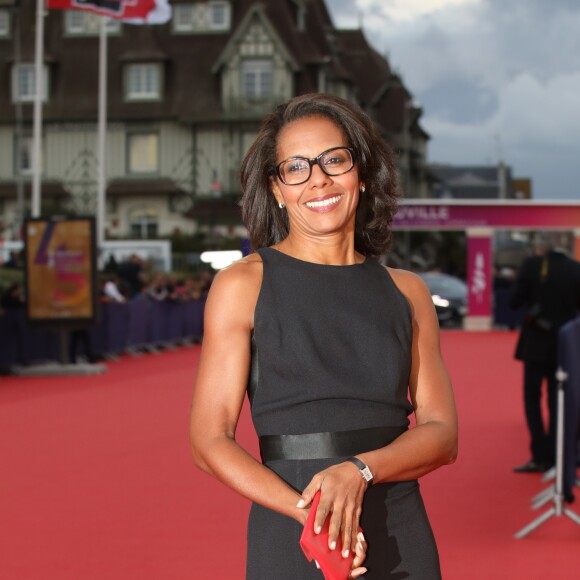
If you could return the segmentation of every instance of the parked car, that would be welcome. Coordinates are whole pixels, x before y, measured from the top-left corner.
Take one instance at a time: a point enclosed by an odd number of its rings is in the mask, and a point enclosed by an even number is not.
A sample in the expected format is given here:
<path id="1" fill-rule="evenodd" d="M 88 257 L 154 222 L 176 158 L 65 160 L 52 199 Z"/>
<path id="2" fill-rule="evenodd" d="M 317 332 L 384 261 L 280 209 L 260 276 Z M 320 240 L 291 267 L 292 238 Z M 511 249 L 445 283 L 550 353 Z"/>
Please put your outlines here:
<path id="1" fill-rule="evenodd" d="M 420 275 L 427 285 L 430 291 L 436 310 L 439 322 L 441 326 L 460 326 L 467 312 L 467 299 L 468 291 L 467 286 L 461 279 L 447 274 L 435 272 L 421 273 Z"/>

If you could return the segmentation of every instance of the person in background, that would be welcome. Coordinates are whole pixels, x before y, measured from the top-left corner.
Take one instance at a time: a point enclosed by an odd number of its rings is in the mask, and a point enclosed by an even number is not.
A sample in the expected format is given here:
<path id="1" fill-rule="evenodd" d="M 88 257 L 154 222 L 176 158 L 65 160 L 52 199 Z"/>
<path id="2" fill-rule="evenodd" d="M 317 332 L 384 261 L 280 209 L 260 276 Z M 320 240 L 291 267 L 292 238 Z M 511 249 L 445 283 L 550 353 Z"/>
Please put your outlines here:
<path id="1" fill-rule="evenodd" d="M 103 284 L 101 291 L 101 301 L 116 302 L 125 303 L 126 299 L 119 289 L 117 283 L 117 276 L 110 274 L 105 276 Z"/>
<path id="2" fill-rule="evenodd" d="M 132 254 L 129 259 L 122 262 L 118 265 L 116 273 L 118 274 L 119 282 L 126 291 L 126 296 L 130 299 L 137 295 L 141 292 L 142 288 L 141 273 L 143 272 L 144 268 L 143 260 L 136 254 Z"/>
<path id="3" fill-rule="evenodd" d="M 514 468 L 519 473 L 547 471 L 555 462 L 557 386 L 556 376 L 557 362 L 558 332 L 563 325 L 576 316 L 580 307 L 580 263 L 568 257 L 563 249 L 558 246 L 557 235 L 545 235 L 537 239 L 536 254 L 524 260 L 517 274 L 511 293 L 509 303 L 512 308 L 525 307 L 526 311 L 516 348 L 515 358 L 523 362 L 523 388 L 525 416 L 530 439 L 531 458 L 525 463 Z M 549 414 L 548 427 L 544 425 L 542 413 L 542 384 L 546 381 Z"/>
<path id="4" fill-rule="evenodd" d="M 185 301 L 186 297 L 186 292 L 185 281 L 176 274 L 171 272 L 168 277 L 167 285 L 166 286 L 168 294 L 167 299 L 173 302 L 181 302 Z"/>
<path id="5" fill-rule="evenodd" d="M 315 534 L 329 516 L 329 549 L 335 550 L 341 540 L 340 557 L 354 555 L 349 578 L 435 580 L 441 577 L 437 548 L 416 479 L 455 460 L 457 449 L 457 421 L 451 384 L 439 349 L 439 326 L 429 291 L 420 278 L 409 272 L 387 268 L 379 263 L 391 240 L 390 224 L 397 207 L 396 159 L 374 123 L 358 106 L 332 95 L 312 94 L 297 97 L 269 114 L 241 166 L 243 216 L 256 252 L 216 274 L 207 300 L 204 337 L 191 410 L 190 437 L 195 464 L 254 502 L 250 513 L 246 577 L 250 580 L 320 580 L 321 572 L 303 556 L 297 543 L 317 492 L 321 500 L 315 514 Z M 247 389 L 263 460 L 261 464 L 237 444 L 234 433 Z M 408 415 L 414 411 L 417 426 L 409 429 Z"/>
<path id="6" fill-rule="evenodd" d="M 116 259 L 114 254 L 111 253 L 108 258 L 104 268 L 104 273 L 116 274 L 118 273 L 119 265 Z"/>
<path id="7" fill-rule="evenodd" d="M 167 275 L 162 272 L 158 272 L 153 278 L 149 286 L 147 293 L 148 298 L 152 300 L 159 301 L 163 301 L 168 299 L 169 294 L 167 286 Z"/>

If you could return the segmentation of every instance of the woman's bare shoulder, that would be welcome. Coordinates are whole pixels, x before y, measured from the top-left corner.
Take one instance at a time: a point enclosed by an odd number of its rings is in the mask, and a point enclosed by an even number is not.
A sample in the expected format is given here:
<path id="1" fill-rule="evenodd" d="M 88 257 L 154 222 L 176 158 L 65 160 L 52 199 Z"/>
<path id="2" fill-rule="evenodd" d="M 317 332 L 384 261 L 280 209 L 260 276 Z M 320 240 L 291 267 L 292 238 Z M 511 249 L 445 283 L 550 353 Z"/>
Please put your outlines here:
<path id="1" fill-rule="evenodd" d="M 426 284 L 420 276 L 407 270 L 386 267 L 395 284 L 401 292 L 408 300 L 414 312 L 417 307 L 426 303 L 432 306 L 432 302 L 430 293 Z"/>
<path id="2" fill-rule="evenodd" d="M 420 276 L 413 272 L 407 270 L 388 267 L 386 268 L 395 283 L 401 290 L 404 288 L 410 291 L 420 291 L 427 288 L 426 284 Z"/>
<path id="3" fill-rule="evenodd" d="M 218 272 L 215 277 L 211 287 L 210 295 L 218 296 L 222 299 L 232 299 L 236 302 L 249 298 L 251 303 L 253 296 L 257 296 L 261 285 L 263 268 L 262 260 L 258 254 L 250 254 Z"/>

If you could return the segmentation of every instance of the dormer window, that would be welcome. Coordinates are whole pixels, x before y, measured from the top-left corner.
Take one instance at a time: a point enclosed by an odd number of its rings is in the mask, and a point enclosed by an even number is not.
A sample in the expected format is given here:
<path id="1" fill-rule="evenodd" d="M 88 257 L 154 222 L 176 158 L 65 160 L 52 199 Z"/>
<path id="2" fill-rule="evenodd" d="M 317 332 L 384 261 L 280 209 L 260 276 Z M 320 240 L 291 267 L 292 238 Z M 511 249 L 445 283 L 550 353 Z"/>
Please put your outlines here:
<path id="1" fill-rule="evenodd" d="M 7 10 L 0 10 L 0 39 L 5 38 L 9 38 L 11 33 L 10 26 L 11 22 L 10 21 L 10 12 Z"/>
<path id="2" fill-rule="evenodd" d="M 36 90 L 35 64 L 23 64 L 15 65 L 12 70 L 12 98 L 13 102 L 30 102 L 34 101 Z M 46 65 L 43 65 L 42 101 L 46 103 L 48 92 L 48 69 Z"/>
<path id="3" fill-rule="evenodd" d="M 173 28 L 175 32 L 190 32 L 194 30 L 194 8 L 192 4 L 175 4 L 173 7 Z"/>
<path id="4" fill-rule="evenodd" d="M 64 15 L 65 19 L 65 29 L 67 33 L 72 35 L 77 34 L 85 34 L 85 12 L 78 10 L 72 10 L 70 11 L 66 11 Z"/>
<path id="5" fill-rule="evenodd" d="M 125 73 L 125 94 L 127 100 L 157 100 L 161 99 L 162 91 L 162 75 L 161 64 L 157 63 L 136 63 L 127 65 Z"/>
<path id="6" fill-rule="evenodd" d="M 273 64 L 271 60 L 259 59 L 254 60 L 245 60 L 242 64 L 242 86 L 241 88 L 243 97 L 249 101 L 263 101 L 271 99 L 273 92 Z"/>
<path id="7" fill-rule="evenodd" d="M 102 17 L 87 11 L 79 10 L 68 10 L 64 12 L 64 25 L 66 34 L 70 36 L 96 36 L 99 34 L 101 19 Z M 108 35 L 115 34 L 119 34 L 121 29 L 121 20 L 108 17 L 106 25 Z"/>
<path id="8" fill-rule="evenodd" d="M 231 2 L 224 0 L 214 0 L 204 3 L 181 3 L 173 5 L 173 31 L 177 33 L 189 33 L 228 32 L 231 27 Z"/>
<path id="9" fill-rule="evenodd" d="M 223 1 L 216 1 L 208 3 L 208 22 L 210 30 L 229 30 L 230 26 L 230 6 L 229 2 Z"/>

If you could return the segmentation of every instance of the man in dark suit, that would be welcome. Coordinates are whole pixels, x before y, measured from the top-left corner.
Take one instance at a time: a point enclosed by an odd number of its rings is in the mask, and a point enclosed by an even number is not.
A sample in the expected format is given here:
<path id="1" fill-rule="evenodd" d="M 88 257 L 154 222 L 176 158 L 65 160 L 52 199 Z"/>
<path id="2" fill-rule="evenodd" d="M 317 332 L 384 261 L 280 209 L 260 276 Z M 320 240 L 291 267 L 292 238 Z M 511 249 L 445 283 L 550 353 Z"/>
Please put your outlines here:
<path id="1" fill-rule="evenodd" d="M 575 317 L 580 309 L 580 263 L 570 258 L 560 249 L 554 246 L 549 237 L 544 237 L 535 256 L 526 259 L 521 266 L 510 296 L 510 304 L 512 308 L 526 307 L 526 314 L 517 345 L 515 358 L 524 362 L 524 400 L 527 425 L 530 435 L 531 460 L 513 469 L 517 472 L 544 472 L 554 464 L 556 432 L 557 388 L 555 375 L 557 368 L 558 331 L 567 322 Z M 546 378 L 548 389 L 549 427 L 545 429 L 541 410 L 542 384 Z"/>

